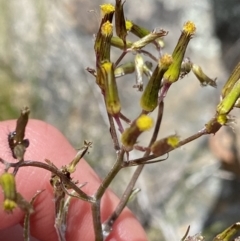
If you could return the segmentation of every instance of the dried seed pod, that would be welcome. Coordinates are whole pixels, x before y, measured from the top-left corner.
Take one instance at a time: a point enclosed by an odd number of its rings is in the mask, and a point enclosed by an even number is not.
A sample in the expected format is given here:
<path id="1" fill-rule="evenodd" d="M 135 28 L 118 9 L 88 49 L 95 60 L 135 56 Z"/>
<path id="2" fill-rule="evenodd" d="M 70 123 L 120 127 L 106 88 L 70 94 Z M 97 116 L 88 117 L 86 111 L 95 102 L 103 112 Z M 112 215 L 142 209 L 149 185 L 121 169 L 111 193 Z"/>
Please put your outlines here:
<path id="1" fill-rule="evenodd" d="M 126 37 L 127 35 L 126 24 L 124 14 L 123 6 L 124 2 L 122 4 L 122 0 L 116 0 L 115 7 L 115 23 L 116 33 L 118 37 L 119 37 L 125 42 Z"/>
<path id="2" fill-rule="evenodd" d="M 138 89 L 138 91 L 142 91 L 143 89 L 143 75 L 144 69 L 143 71 L 144 65 L 144 61 L 141 55 L 137 53 L 135 57 L 135 65 L 136 81 L 136 85 L 133 86 L 133 87 Z"/>
<path id="3" fill-rule="evenodd" d="M 159 29 L 156 29 L 154 30 L 147 35 L 140 39 L 134 42 L 133 43 L 131 47 L 132 50 L 138 50 L 144 47 L 148 44 L 154 41 L 159 38 L 167 35 L 168 33 L 168 32 L 162 29 L 158 30 Z"/>
<path id="4" fill-rule="evenodd" d="M 186 75 L 190 72 L 192 67 L 192 63 L 190 59 L 190 58 L 187 57 L 182 61 L 181 68 L 180 78 L 184 78 L 185 76 Z"/>
<path id="5" fill-rule="evenodd" d="M 92 142 L 90 142 L 84 141 L 84 146 L 78 150 L 78 151 L 75 157 L 74 158 L 66 167 L 67 173 L 68 171 L 71 175 L 71 173 L 75 172 L 76 168 L 76 166 L 79 162 L 84 156 L 92 146 Z"/>
<path id="6" fill-rule="evenodd" d="M 24 154 L 26 149 L 29 145 L 29 141 L 28 139 L 24 139 L 26 126 L 28 122 L 30 110 L 28 107 L 24 107 L 21 111 L 21 114 L 17 121 L 16 129 L 14 132 L 10 132 L 8 136 L 8 143 L 10 148 L 12 152 L 12 156 L 16 159 L 21 160 L 23 160 Z"/>
<path id="7" fill-rule="evenodd" d="M 167 153 L 171 150 L 178 147 L 180 140 L 179 136 L 175 134 L 176 135 L 171 135 L 167 137 L 160 140 L 155 141 L 151 147 L 151 151 L 154 155 L 159 156 L 163 155 Z"/>
<path id="8" fill-rule="evenodd" d="M 203 71 L 201 67 L 195 64 L 192 65 L 192 70 L 193 72 L 200 82 L 201 85 L 204 86 L 210 85 L 211 86 L 216 88 L 217 86 L 216 82 L 217 78 L 213 79 L 209 78 Z"/>

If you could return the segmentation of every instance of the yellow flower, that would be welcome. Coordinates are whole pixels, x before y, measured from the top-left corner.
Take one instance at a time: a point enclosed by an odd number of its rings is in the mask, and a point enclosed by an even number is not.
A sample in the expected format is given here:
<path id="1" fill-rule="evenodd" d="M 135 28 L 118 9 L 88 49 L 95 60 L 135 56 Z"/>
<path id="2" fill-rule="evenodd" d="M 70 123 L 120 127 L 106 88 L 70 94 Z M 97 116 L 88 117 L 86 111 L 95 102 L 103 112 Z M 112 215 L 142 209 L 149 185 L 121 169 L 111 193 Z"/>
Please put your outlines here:
<path id="1" fill-rule="evenodd" d="M 183 31 L 187 33 L 189 35 L 193 35 L 195 33 L 196 29 L 196 27 L 194 23 L 190 21 L 188 21 L 184 24 L 183 29 Z"/>
<path id="2" fill-rule="evenodd" d="M 153 125 L 153 119 L 150 117 L 146 115 L 142 115 L 137 119 L 136 124 L 140 131 L 145 131 L 150 129 Z"/>
<path id="3" fill-rule="evenodd" d="M 111 4 L 102 4 L 104 5 L 100 5 L 101 11 L 102 11 L 102 15 L 105 15 L 111 13 L 115 11 L 115 7 Z"/>
<path id="4" fill-rule="evenodd" d="M 167 139 L 167 142 L 170 146 L 174 148 L 178 146 L 179 144 L 180 139 L 179 136 L 175 135 L 171 135 L 173 136 L 169 136 Z"/>
<path id="5" fill-rule="evenodd" d="M 111 36 L 113 32 L 113 26 L 108 20 L 107 22 L 103 24 L 101 28 L 101 32 L 103 36 Z"/>
<path id="6" fill-rule="evenodd" d="M 126 26 L 126 30 L 129 31 L 130 31 L 133 25 L 133 23 L 131 21 L 127 20 L 125 22 Z"/>

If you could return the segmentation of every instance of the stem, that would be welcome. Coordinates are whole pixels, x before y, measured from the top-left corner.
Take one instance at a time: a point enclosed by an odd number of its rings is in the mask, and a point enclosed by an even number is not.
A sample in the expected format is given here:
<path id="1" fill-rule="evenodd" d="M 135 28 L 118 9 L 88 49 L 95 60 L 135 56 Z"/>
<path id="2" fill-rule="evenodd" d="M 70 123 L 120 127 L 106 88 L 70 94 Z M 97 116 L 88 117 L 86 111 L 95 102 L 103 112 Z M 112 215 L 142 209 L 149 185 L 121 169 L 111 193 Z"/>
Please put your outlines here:
<path id="1" fill-rule="evenodd" d="M 99 187 L 94 195 L 95 203 L 92 203 L 92 207 L 91 205 L 92 211 L 92 215 L 94 228 L 95 236 L 95 241 L 102 241 L 103 239 L 103 230 L 105 234 L 105 230 L 102 229 L 101 220 L 100 204 L 102 196 L 103 196 L 106 190 L 121 168 L 125 151 L 122 148 L 122 150 L 118 152 L 117 160 L 116 161 L 114 165 Z"/>
<path id="2" fill-rule="evenodd" d="M 27 161 L 15 163 L 9 163 L 0 158 L 0 162 L 1 162 L 6 165 L 6 163 L 11 167 L 15 167 L 20 168 L 25 166 L 29 166 L 42 168 L 47 170 L 53 173 L 59 177 L 63 183 L 70 187 L 72 189 L 79 195 L 79 199 L 92 203 L 96 200 L 93 197 L 89 196 L 84 192 L 76 185 L 65 175 L 59 170 L 54 167 L 44 163 L 36 161 Z"/>
<path id="3" fill-rule="evenodd" d="M 114 65 L 114 68 L 116 68 L 119 64 L 121 61 L 129 51 L 128 50 L 124 50 L 117 60 Z"/>
<path id="4" fill-rule="evenodd" d="M 96 200 L 91 206 L 92 214 L 93 223 L 95 236 L 95 241 L 103 241 L 103 235 L 101 223 L 101 219 L 100 204 L 100 200 Z"/>
<path id="5" fill-rule="evenodd" d="M 153 55 L 149 52 L 145 50 L 141 49 L 140 52 L 143 53 L 156 62 L 158 62 L 158 59 Z"/>
<path id="6" fill-rule="evenodd" d="M 122 167 L 123 159 L 125 152 L 123 149 L 121 150 L 120 150 L 118 154 L 117 159 L 114 165 L 110 171 L 102 182 L 98 189 L 94 195 L 95 199 L 97 200 L 101 199 L 106 190 L 110 184 Z"/>
<path id="7" fill-rule="evenodd" d="M 118 151 L 120 150 L 120 147 L 116 131 L 115 125 L 113 119 L 113 118 L 109 113 L 108 116 L 110 127 L 110 131 L 111 135 L 114 145 L 114 149 Z"/>
<path id="8" fill-rule="evenodd" d="M 120 201 L 117 207 L 110 217 L 104 222 L 105 226 L 108 227 L 112 227 L 113 224 L 119 216 L 123 210 L 126 206 L 129 198 L 135 185 L 137 180 L 141 173 L 144 167 L 144 164 L 138 166 L 133 175 L 125 191 L 122 196 Z M 150 147 L 156 140 L 160 127 L 162 119 L 163 114 L 164 104 L 162 101 L 159 105 L 158 111 L 158 115 L 156 124 L 154 130 L 153 135 L 150 141 L 149 146 Z M 150 152 L 150 149 L 145 152 L 144 157 L 145 157 L 149 156 Z M 132 161 L 128 162 L 124 162 L 124 166 L 125 164 L 126 163 L 131 163 Z"/>
<path id="9" fill-rule="evenodd" d="M 196 139 L 197 139 L 202 136 L 208 134 L 207 130 L 205 129 L 202 130 L 185 139 L 179 142 L 179 144 L 176 148 L 172 148 L 170 149 L 166 152 L 161 153 L 161 155 L 156 155 L 152 154 L 148 156 L 132 160 L 131 163 L 129 162 L 124 162 L 124 168 L 132 165 L 130 164 L 132 163 L 134 163 L 133 167 L 137 163 L 144 163 L 155 158 L 166 154 L 172 151 L 173 150 L 178 148 Z"/>

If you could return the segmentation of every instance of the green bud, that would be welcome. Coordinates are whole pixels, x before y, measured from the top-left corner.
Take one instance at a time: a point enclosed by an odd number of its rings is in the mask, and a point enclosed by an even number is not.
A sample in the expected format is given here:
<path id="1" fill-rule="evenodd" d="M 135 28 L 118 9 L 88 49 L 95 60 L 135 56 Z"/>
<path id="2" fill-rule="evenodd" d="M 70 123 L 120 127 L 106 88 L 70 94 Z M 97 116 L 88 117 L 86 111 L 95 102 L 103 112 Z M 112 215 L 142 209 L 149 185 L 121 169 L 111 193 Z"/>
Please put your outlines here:
<path id="1" fill-rule="evenodd" d="M 127 74 L 130 74 L 134 72 L 135 70 L 135 63 L 133 62 L 128 62 L 126 63 L 121 65 L 117 67 L 114 71 L 115 78 L 121 77 Z"/>
<path id="2" fill-rule="evenodd" d="M 12 174 L 5 172 L 0 177 L 0 184 L 2 187 L 4 195 L 4 204 L 3 202 L 4 210 L 7 212 L 12 212 L 17 206 L 17 196 L 15 180 L 15 176 Z"/>
<path id="3" fill-rule="evenodd" d="M 195 32 L 196 28 L 194 23 L 189 21 L 184 24 L 182 33 L 174 50 L 172 55 L 173 61 L 169 68 L 164 75 L 164 83 L 171 83 L 176 82 L 179 78 L 181 71 L 181 67 L 182 63 L 185 53 L 187 46 L 190 40 Z"/>
<path id="4" fill-rule="evenodd" d="M 240 95 L 240 79 L 238 79 L 238 80 L 233 86 L 225 97 L 221 101 L 218 105 L 217 108 L 217 113 L 220 114 L 228 114 L 233 108 L 238 99 L 239 99 Z"/>
<path id="5" fill-rule="evenodd" d="M 239 62 L 234 69 L 231 74 L 229 78 L 222 89 L 221 99 L 222 97 L 222 99 L 226 97 L 226 96 L 231 90 L 235 84 L 240 78 L 240 62 Z M 238 103 L 236 103 L 236 104 L 239 108 Z"/>
<path id="6" fill-rule="evenodd" d="M 143 110 L 149 112 L 151 112 L 157 107 L 158 103 L 158 95 L 161 85 L 161 81 L 164 74 L 167 69 L 171 64 L 172 63 L 172 59 L 171 55 L 166 54 L 164 55 L 163 55 L 153 73 L 141 97 L 140 104 Z"/>
<path id="7" fill-rule="evenodd" d="M 101 65 L 102 72 L 104 77 L 104 90 L 106 106 L 107 110 L 110 115 L 116 115 L 120 113 L 121 107 L 120 101 L 119 99 L 117 86 L 116 81 L 114 74 L 113 64 L 110 62 L 106 62 Z"/>
<path id="8" fill-rule="evenodd" d="M 113 33 L 113 26 L 110 21 L 107 21 L 103 23 L 100 28 L 96 38 L 94 47 L 97 61 L 97 63 L 101 63 L 103 61 L 108 60 L 108 61 L 110 60 L 110 56 L 111 40 Z"/>
<path id="9" fill-rule="evenodd" d="M 111 46 L 121 49 L 124 49 L 125 47 L 127 48 L 131 48 L 132 44 L 132 42 L 128 41 L 126 41 L 126 47 L 124 44 L 123 40 L 118 37 L 113 36 L 111 39 Z"/>
<path id="10" fill-rule="evenodd" d="M 217 78 L 213 79 L 209 78 L 203 71 L 201 67 L 195 64 L 192 65 L 192 70 L 193 72 L 200 82 L 201 85 L 204 86 L 210 85 L 211 86 L 216 88 L 217 86 L 216 82 Z"/>
<path id="11" fill-rule="evenodd" d="M 216 236 L 213 240 L 214 241 L 228 241 L 232 240 L 232 238 L 240 229 L 240 222 L 238 222 L 232 225 L 228 228 L 226 229 L 221 233 Z"/>
<path id="12" fill-rule="evenodd" d="M 128 26 L 129 24 L 129 27 L 128 27 L 130 31 L 130 32 L 137 36 L 137 37 L 142 38 L 151 33 L 150 32 L 148 29 L 147 29 L 136 24 L 131 21 L 127 21 L 126 25 Z"/>

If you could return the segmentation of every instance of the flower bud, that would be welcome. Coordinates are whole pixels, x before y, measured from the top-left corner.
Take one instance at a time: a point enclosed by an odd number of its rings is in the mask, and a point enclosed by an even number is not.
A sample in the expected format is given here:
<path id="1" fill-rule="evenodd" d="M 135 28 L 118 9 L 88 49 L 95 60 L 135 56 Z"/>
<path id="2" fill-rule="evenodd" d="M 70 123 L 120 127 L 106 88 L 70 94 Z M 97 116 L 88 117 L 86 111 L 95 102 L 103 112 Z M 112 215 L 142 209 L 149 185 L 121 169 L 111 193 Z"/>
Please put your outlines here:
<path id="1" fill-rule="evenodd" d="M 239 232 L 240 228 L 240 222 L 238 222 L 232 225 L 216 236 L 213 240 L 213 241 L 217 241 L 221 240 L 224 241 L 228 241 L 232 240 L 232 239 L 237 232 Z M 239 237 L 235 239 L 235 240 L 240 238 Z"/>
<path id="2" fill-rule="evenodd" d="M 114 74 L 113 64 L 110 62 L 106 62 L 101 65 L 104 81 L 104 90 L 105 100 L 107 111 L 110 115 L 116 115 L 120 113 L 121 107 L 120 101 L 119 99 L 117 86 L 116 81 Z"/>
<path id="3" fill-rule="evenodd" d="M 104 5 L 100 5 L 101 12 L 102 16 L 102 21 L 101 25 L 107 21 L 113 22 L 112 21 L 115 10 L 115 7 L 111 4 L 102 4 Z"/>
<path id="4" fill-rule="evenodd" d="M 96 38 L 94 47 L 97 61 L 97 63 L 100 63 L 105 60 L 110 60 L 110 56 L 111 40 L 113 33 L 113 26 L 110 21 L 107 21 L 103 23 L 100 28 Z"/>
<path id="5" fill-rule="evenodd" d="M 141 106 L 144 111 L 151 112 L 157 107 L 158 103 L 158 95 L 161 85 L 161 81 L 164 74 L 167 69 L 171 64 L 172 63 L 172 59 L 171 55 L 166 54 L 164 55 L 163 55 L 153 73 L 143 93 L 141 98 L 140 103 Z"/>
<path id="6" fill-rule="evenodd" d="M 131 151 L 133 148 L 133 147 L 137 142 L 137 140 L 141 133 L 148 130 L 153 126 L 153 122 L 152 118 L 146 115 L 141 115 L 138 119 L 133 122 L 129 128 L 126 128 L 122 134 L 121 139 L 122 143 L 127 151 Z"/>
<path id="7" fill-rule="evenodd" d="M 233 86 L 225 97 L 220 102 L 217 107 L 217 113 L 220 114 L 228 114 L 233 108 L 238 99 L 239 99 L 240 95 L 240 77 L 235 84 Z"/>
<path id="8" fill-rule="evenodd" d="M 127 74 L 130 74 L 134 72 L 135 70 L 135 66 L 134 62 L 128 62 L 126 63 L 121 65 L 117 67 L 114 71 L 115 78 L 121 77 Z"/>
<path id="9" fill-rule="evenodd" d="M 190 21 L 189 21 L 184 24 L 182 32 L 177 44 L 172 54 L 173 62 L 165 73 L 164 76 L 164 83 L 171 83 L 176 82 L 179 78 L 181 71 L 181 66 L 185 53 L 187 46 L 190 40 L 195 32 L 196 28 L 194 23 Z"/>
<path id="10" fill-rule="evenodd" d="M 236 66 L 234 70 L 232 72 L 229 78 L 222 89 L 221 98 L 222 99 L 224 99 L 226 96 L 231 90 L 235 84 L 240 78 L 240 61 Z M 239 100 L 238 100 L 235 105 L 237 107 L 239 107 Z"/>
<path id="11" fill-rule="evenodd" d="M 232 123 L 233 121 L 234 123 L 234 119 L 229 117 L 227 114 L 216 114 L 216 116 L 210 120 L 206 125 L 205 123 L 205 130 L 207 133 L 208 134 L 214 134 L 224 125 L 228 125 Z"/>
<path id="12" fill-rule="evenodd" d="M 17 206 L 17 202 L 16 204 L 17 198 L 16 186 L 15 181 L 15 176 L 12 174 L 5 172 L 0 177 L 0 184 L 2 187 L 4 195 L 4 204 L 3 202 L 4 210 L 7 212 L 12 212 Z"/>
<path id="13" fill-rule="evenodd" d="M 123 40 L 118 37 L 114 36 L 111 38 L 111 46 L 115 47 L 120 49 L 129 48 L 132 46 L 132 42 L 128 41 L 126 41 L 126 47 L 124 44 Z"/>
<path id="14" fill-rule="evenodd" d="M 175 134 L 176 135 L 171 135 L 167 137 L 157 141 L 153 143 L 153 145 L 151 147 L 151 151 L 155 156 L 159 156 L 163 155 L 167 153 L 171 150 L 178 147 L 180 140 L 179 136 Z"/>

